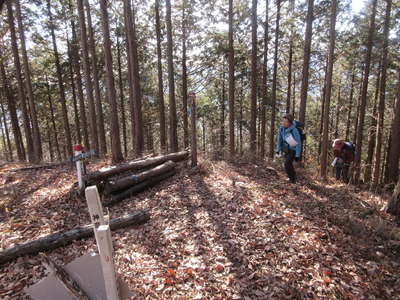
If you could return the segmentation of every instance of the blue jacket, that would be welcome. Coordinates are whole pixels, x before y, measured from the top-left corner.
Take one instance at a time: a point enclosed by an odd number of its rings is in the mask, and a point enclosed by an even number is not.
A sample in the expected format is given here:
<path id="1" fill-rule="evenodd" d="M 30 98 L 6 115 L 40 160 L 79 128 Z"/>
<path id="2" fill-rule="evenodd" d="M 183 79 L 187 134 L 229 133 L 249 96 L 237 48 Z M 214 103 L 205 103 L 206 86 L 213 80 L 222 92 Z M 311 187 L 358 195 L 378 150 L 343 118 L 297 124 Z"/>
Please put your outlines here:
<path id="1" fill-rule="evenodd" d="M 288 128 L 284 128 L 283 126 L 280 127 L 278 137 L 277 135 L 276 152 L 280 152 L 281 151 L 283 146 L 285 145 L 290 149 L 295 151 L 295 157 L 300 157 L 301 155 L 301 147 L 302 149 L 300 133 L 296 127 L 296 121 L 293 121 L 292 125 Z M 289 146 L 287 142 L 286 143 L 285 138 L 290 132 L 297 143 L 297 145 L 293 147 Z"/>

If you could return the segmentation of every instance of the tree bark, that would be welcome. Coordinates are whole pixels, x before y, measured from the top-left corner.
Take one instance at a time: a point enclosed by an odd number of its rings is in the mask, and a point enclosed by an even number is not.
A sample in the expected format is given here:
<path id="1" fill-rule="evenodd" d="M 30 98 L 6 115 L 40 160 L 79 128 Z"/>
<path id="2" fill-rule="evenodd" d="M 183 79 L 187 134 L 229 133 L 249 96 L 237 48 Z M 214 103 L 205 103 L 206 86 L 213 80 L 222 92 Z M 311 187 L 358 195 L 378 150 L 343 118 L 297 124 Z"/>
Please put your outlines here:
<path id="1" fill-rule="evenodd" d="M 177 124 L 176 106 L 175 99 L 175 84 L 174 77 L 173 54 L 172 26 L 171 17 L 171 0 L 166 0 L 166 12 L 167 34 L 167 48 L 168 70 L 169 92 L 169 118 L 170 124 L 169 128 L 170 132 L 169 136 L 170 140 L 170 151 L 175 153 L 178 149 Z"/>
<path id="2" fill-rule="evenodd" d="M 353 69 L 351 80 L 350 92 L 349 101 L 348 112 L 347 117 L 346 128 L 346 132 L 345 137 L 346 141 L 348 141 L 350 136 L 350 126 L 352 118 L 351 117 L 352 110 L 353 104 L 354 86 L 355 72 Z"/>
<path id="3" fill-rule="evenodd" d="M 158 100 L 159 112 L 160 134 L 160 145 L 162 153 L 166 153 L 167 149 L 166 138 L 166 125 L 165 116 L 164 93 L 163 83 L 162 64 L 161 38 L 160 19 L 160 15 L 159 0 L 155 0 L 156 27 L 157 49 L 157 60 L 158 82 Z"/>
<path id="4" fill-rule="evenodd" d="M 153 168 L 134 175 L 131 175 L 114 180 L 108 182 L 105 186 L 105 192 L 108 194 L 114 193 L 114 192 L 126 189 L 134 185 L 142 182 L 150 178 L 161 175 L 174 169 L 176 165 L 173 161 L 168 161 L 164 163 Z"/>
<path id="5" fill-rule="evenodd" d="M 340 116 L 341 106 L 342 108 L 341 100 L 340 81 L 339 79 L 338 92 L 338 96 L 336 106 L 336 111 L 335 126 L 334 139 L 337 139 L 339 134 Z"/>
<path id="6" fill-rule="evenodd" d="M 20 38 L 24 72 L 25 78 L 25 83 L 27 95 L 28 100 L 31 113 L 31 117 L 33 138 L 33 148 L 36 161 L 42 160 L 42 148 L 40 132 L 33 92 L 31 77 L 31 72 L 30 70 L 28 57 L 26 48 L 25 35 L 21 12 L 20 0 L 10 1 L 15 3 L 17 20 Z"/>
<path id="7" fill-rule="evenodd" d="M 54 153 L 52 139 L 51 134 L 51 130 L 48 118 L 46 118 L 46 125 L 47 135 L 49 151 L 50 159 L 51 162 L 54 162 Z"/>
<path id="8" fill-rule="evenodd" d="M 272 158 L 274 157 L 275 141 L 275 123 L 276 113 L 277 83 L 278 53 L 279 33 L 281 0 L 277 0 L 276 4 L 277 6 L 276 26 L 275 33 L 275 44 L 273 72 L 272 93 L 271 117 L 270 134 L 270 146 L 269 157 Z"/>
<path id="9" fill-rule="evenodd" d="M 222 69 L 222 90 L 220 100 L 220 146 L 222 151 L 224 151 L 225 143 L 225 65 L 223 62 Z"/>
<path id="10" fill-rule="evenodd" d="M 267 66 L 268 62 L 268 52 L 269 30 L 269 0 L 266 0 L 266 8 L 264 26 L 264 49 L 263 54 L 262 77 L 262 95 L 261 118 L 260 141 L 260 156 L 263 160 L 265 156 L 265 146 L 266 124 L 266 107 L 268 103 L 268 90 L 267 86 L 268 72 Z"/>
<path id="11" fill-rule="evenodd" d="M 373 171 L 373 183 L 375 187 L 379 184 L 380 176 L 381 155 L 382 143 L 382 139 L 384 127 L 385 100 L 386 86 L 387 71 L 388 63 L 388 39 L 390 27 L 390 18 L 391 12 L 392 0 L 386 0 L 386 8 L 384 30 L 384 39 L 382 57 L 382 69 L 381 80 L 379 90 L 378 119 L 377 124 L 375 148 L 374 173 Z"/>
<path id="12" fill-rule="evenodd" d="M 234 57 L 233 36 L 233 0 L 229 0 L 229 13 L 228 11 L 229 19 L 229 31 L 228 35 L 229 43 L 229 58 L 228 62 L 229 72 L 229 148 L 230 156 L 233 157 L 235 153 L 235 134 L 234 130 L 235 112 L 235 94 L 234 96 L 235 90 L 235 81 L 234 77 L 235 67 Z"/>
<path id="13" fill-rule="evenodd" d="M 69 244 L 76 240 L 94 236 L 93 225 L 89 223 L 89 225 L 78 227 L 68 231 L 54 233 L 38 239 L 13 246 L 0 252 L 0 265 L 13 260 L 20 256 L 36 254 L 40 252 L 52 250 Z M 129 226 L 142 224 L 146 222 L 150 219 L 148 212 L 142 211 L 138 211 L 132 214 L 129 214 L 110 220 L 110 229 L 115 230 Z"/>
<path id="14" fill-rule="evenodd" d="M 11 42 L 14 61 L 14 65 L 16 70 L 17 88 L 20 105 L 22 109 L 23 122 L 24 126 L 25 136 L 27 147 L 27 154 L 29 162 L 35 162 L 38 160 L 35 156 L 33 145 L 32 135 L 31 131 L 29 114 L 26 101 L 21 72 L 21 67 L 18 49 L 14 20 L 12 5 L 11 1 L 7 1 L 6 6 L 7 4 L 8 20 L 11 38 Z"/>
<path id="15" fill-rule="evenodd" d="M 83 0 L 77 0 L 78 7 L 77 8 L 79 17 L 80 39 L 80 43 L 83 67 L 85 79 L 85 84 L 86 94 L 88 101 L 89 114 L 90 136 L 90 144 L 91 150 L 94 150 L 98 156 L 99 150 L 99 140 L 98 135 L 96 118 L 95 105 L 93 94 L 93 87 L 91 79 L 89 54 L 88 47 L 85 15 L 84 12 Z"/>
<path id="16" fill-rule="evenodd" d="M 356 154 L 354 164 L 355 173 L 354 174 L 354 183 L 357 184 L 359 183 L 360 174 L 361 170 L 361 161 L 363 138 L 364 124 L 366 107 L 367 103 L 367 97 L 369 76 L 370 70 L 372 49 L 375 29 L 375 19 L 377 3 L 377 0 L 373 0 L 372 5 L 372 10 L 370 22 L 370 26 L 368 34 L 367 47 L 367 51 L 365 61 L 365 67 L 361 97 L 360 102 L 360 112 L 358 125 L 356 147 Z"/>
<path id="17" fill-rule="evenodd" d="M 13 161 L 13 153 L 10 139 L 8 127 L 6 119 L 6 115 L 3 103 L 1 101 L 0 104 L 3 117 L 2 119 L 4 128 L 3 136 L 4 148 L 4 149 L 7 154 L 7 150 L 5 149 L 8 149 L 8 153 L 9 157 L 6 156 L 6 157 L 9 161 Z"/>
<path id="18" fill-rule="evenodd" d="M 191 166 L 193 167 L 197 166 L 197 134 L 196 119 L 197 115 L 196 108 L 196 96 L 192 93 L 190 97 L 191 99 Z"/>
<path id="19" fill-rule="evenodd" d="M 107 6 L 107 0 L 100 0 L 101 15 L 104 51 L 107 83 L 107 88 L 108 98 L 111 110 L 110 114 L 111 124 L 111 137 L 112 159 L 113 163 L 119 162 L 123 160 L 123 155 L 122 155 L 120 138 L 118 118 L 115 84 L 113 70 L 113 66 L 111 48 L 111 43 L 110 36 L 108 15 Z"/>
<path id="20" fill-rule="evenodd" d="M 394 118 L 392 122 L 391 129 L 391 136 L 389 144 L 388 164 L 387 173 L 387 177 L 385 182 L 390 183 L 395 182 L 399 177 L 399 171 L 400 149 L 400 90 L 400 68 L 398 68 L 398 74 L 397 93 L 396 98 L 397 96 L 394 113 Z"/>
<path id="21" fill-rule="evenodd" d="M 127 132 L 126 121 L 124 93 L 122 73 L 121 58 L 121 47 L 120 42 L 118 36 L 117 37 L 117 55 L 118 73 L 119 85 L 120 107 L 121 112 L 122 132 L 123 142 L 124 152 L 125 158 L 127 155 Z"/>
<path id="22" fill-rule="evenodd" d="M 290 26 L 290 31 L 289 52 L 288 73 L 288 84 L 287 93 L 286 110 L 286 114 L 290 113 L 291 98 L 291 94 L 292 74 L 293 52 L 293 21 Z M 290 0 L 290 12 L 292 19 L 294 16 L 294 0 Z"/>
<path id="23" fill-rule="evenodd" d="M 182 2 L 182 108 L 183 120 L 184 142 L 184 148 L 186 149 L 189 145 L 189 140 L 188 117 L 188 101 L 187 80 L 187 67 L 186 62 L 187 58 L 186 49 L 186 42 L 188 33 L 187 32 L 187 22 L 185 14 L 186 5 L 186 1 L 184 0 Z"/>
<path id="24" fill-rule="evenodd" d="M 399 217 L 400 215 L 400 179 L 397 184 L 391 199 L 390 200 L 387 207 L 386 212 L 395 216 Z"/>
<path id="25" fill-rule="evenodd" d="M 300 96 L 300 102 L 299 121 L 305 124 L 306 106 L 307 99 L 309 80 L 309 69 L 311 49 L 312 35 L 312 26 L 314 17 L 313 14 L 314 4 L 314 0 L 308 0 L 308 9 L 307 16 L 304 49 L 303 63 L 302 74 L 302 80 Z"/>
<path id="26" fill-rule="evenodd" d="M 94 36 L 94 32 L 92 22 L 90 5 L 88 0 L 84 0 L 84 5 L 86 9 L 88 26 L 88 31 L 89 41 L 88 46 L 91 57 L 90 61 L 92 69 L 95 100 L 95 108 L 96 112 L 98 136 L 99 140 L 99 145 L 100 155 L 103 155 L 107 153 L 107 147 L 105 131 L 105 123 L 103 110 L 102 106 L 100 86 L 100 81 L 97 60 L 96 48 Z"/>
<path id="27" fill-rule="evenodd" d="M 189 153 L 186 151 L 181 151 L 183 152 L 172 153 L 165 155 L 158 156 L 145 159 L 136 160 L 117 166 L 112 166 L 106 170 L 102 171 L 98 171 L 85 176 L 85 180 L 89 183 L 96 183 L 115 175 L 118 174 L 129 171 L 134 171 L 153 167 L 161 164 L 166 162 L 170 160 L 174 162 L 178 162 L 187 159 Z"/>
<path id="28" fill-rule="evenodd" d="M 251 62 L 251 109 L 250 132 L 250 147 L 251 155 L 255 157 L 257 151 L 256 147 L 257 143 L 257 132 L 256 128 L 257 116 L 257 0 L 252 0 L 252 39 Z M 278 0 L 277 4 L 278 8 L 277 17 L 277 28 L 279 28 L 279 12 L 280 0 Z"/>
<path id="29" fill-rule="evenodd" d="M 321 178 L 326 179 L 327 156 L 328 152 L 329 136 L 329 116 L 331 96 L 332 86 L 332 77 L 334 61 L 334 56 L 336 37 L 336 30 L 337 4 L 337 0 L 333 0 L 331 8 L 330 29 L 330 38 L 328 64 L 327 80 L 325 100 L 324 119 L 323 137 L 322 141 L 321 162 Z"/>
<path id="30" fill-rule="evenodd" d="M 110 199 L 106 200 L 105 199 L 104 205 L 106 206 L 110 206 L 115 204 L 142 191 L 146 189 L 154 186 L 164 180 L 174 175 L 176 173 L 175 169 L 170 171 L 162 174 L 161 175 L 152 177 L 138 184 L 136 184 L 132 187 L 125 190 L 117 194 L 113 195 L 111 195 Z"/>
<path id="31" fill-rule="evenodd" d="M 62 110 L 62 117 L 66 140 L 67 153 L 71 158 L 73 154 L 72 149 L 72 141 L 70 127 L 68 117 L 68 112 L 66 102 L 66 98 L 62 73 L 57 45 L 56 40 L 54 28 L 53 19 L 51 11 L 51 7 L 50 0 L 47 0 L 47 6 L 49 21 L 50 31 L 52 39 L 56 68 L 58 82 L 60 95 L 60 99 Z"/>
<path id="32" fill-rule="evenodd" d="M 52 99 L 49 82 L 48 81 L 46 77 L 46 84 L 47 88 L 48 100 L 50 112 L 50 116 L 54 134 L 54 140 L 56 148 L 57 153 L 57 157 L 60 162 L 61 160 L 61 154 L 58 137 L 58 132 L 57 127 L 55 121 L 54 110 L 53 106 Z"/>
<path id="33" fill-rule="evenodd" d="M 7 100 L 8 108 L 10 115 L 11 123 L 14 139 L 15 144 L 17 152 L 18 160 L 21 161 L 25 160 L 25 151 L 23 143 L 21 131 L 19 125 L 18 117 L 15 103 L 16 103 L 13 93 L 10 90 L 9 82 L 7 77 L 2 59 L 0 57 L 0 71 L 1 87 Z M 1 57 L 1 52 L 0 55 Z"/>

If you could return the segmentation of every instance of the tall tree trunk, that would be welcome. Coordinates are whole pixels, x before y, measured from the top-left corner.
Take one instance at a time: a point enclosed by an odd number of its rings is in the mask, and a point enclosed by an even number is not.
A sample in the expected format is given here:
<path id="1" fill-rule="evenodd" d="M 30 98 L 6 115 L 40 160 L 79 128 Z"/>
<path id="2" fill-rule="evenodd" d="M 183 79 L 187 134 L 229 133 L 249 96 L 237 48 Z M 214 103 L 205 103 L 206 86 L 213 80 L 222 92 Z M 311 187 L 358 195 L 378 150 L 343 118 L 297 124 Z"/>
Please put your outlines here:
<path id="1" fill-rule="evenodd" d="M 66 98 L 62 73 L 63 72 L 61 68 L 58 50 L 56 40 L 54 28 L 53 19 L 51 11 L 51 7 L 50 0 L 47 0 L 47 6 L 49 21 L 50 30 L 52 39 L 56 68 L 58 82 L 60 95 L 60 100 L 62 109 L 62 113 L 63 125 L 65 133 L 67 150 L 66 152 L 71 158 L 73 154 L 72 149 L 72 141 L 70 127 L 68 117 L 68 112 L 66 102 Z"/>
<path id="2" fill-rule="evenodd" d="M 294 70 L 293 75 L 293 88 L 292 105 L 292 114 L 295 119 L 296 109 L 296 73 Z"/>
<path id="3" fill-rule="evenodd" d="M 76 78 L 77 92 L 80 114 L 80 122 L 81 122 L 80 126 L 83 131 L 83 138 L 85 147 L 88 151 L 90 149 L 90 145 L 89 138 L 87 120 L 86 111 L 84 98 L 82 81 L 80 64 L 79 55 L 79 51 L 77 45 L 77 39 L 75 29 L 75 24 L 71 21 L 71 25 L 73 37 L 71 48 L 71 54 L 72 64 L 75 72 Z"/>
<path id="4" fill-rule="evenodd" d="M 24 72 L 25 78 L 25 85 L 31 113 L 31 117 L 33 138 L 33 144 L 34 154 L 37 161 L 40 161 L 42 158 L 42 149 L 40 132 L 37 115 L 33 92 L 29 62 L 26 48 L 24 26 L 23 26 L 20 3 L 20 0 L 16 0 L 15 3 L 17 20 L 20 38 Z"/>
<path id="5" fill-rule="evenodd" d="M 123 155 L 122 155 L 120 138 L 117 105 L 115 85 L 113 70 L 113 66 L 111 48 L 111 43 L 110 36 L 108 15 L 107 6 L 107 0 L 100 0 L 101 16 L 103 39 L 103 43 L 105 59 L 105 63 L 107 83 L 107 90 L 109 103 L 111 111 L 110 113 L 111 133 L 112 163 L 117 163 L 123 160 Z"/>
<path id="6" fill-rule="evenodd" d="M 82 142 L 81 129 L 80 125 L 80 121 L 78 107 L 76 93 L 76 88 L 74 80 L 73 61 L 72 57 L 73 55 L 68 38 L 67 36 L 68 55 L 69 67 L 69 72 L 71 84 L 72 95 L 74 114 L 74 121 L 75 125 L 76 139 L 73 141 L 79 144 L 83 143 Z"/>
<path id="7" fill-rule="evenodd" d="M 225 145 L 225 65 L 223 62 L 222 73 L 222 91 L 220 99 L 220 143 L 221 149 L 223 152 Z"/>
<path id="8" fill-rule="evenodd" d="M 263 160 L 265 156 L 265 146 L 266 124 L 266 107 L 268 103 L 268 94 L 267 96 L 268 90 L 267 85 L 268 73 L 267 69 L 268 59 L 268 46 L 269 36 L 268 38 L 269 30 L 269 0 L 266 0 L 266 8 L 264 26 L 264 49 L 263 53 L 262 76 L 262 97 L 261 116 L 260 151 L 260 156 Z"/>
<path id="9" fill-rule="evenodd" d="M 184 146 L 186 149 L 189 145 L 188 120 L 188 112 L 187 110 L 188 104 L 187 77 L 187 67 L 186 63 L 187 57 L 186 51 L 187 31 L 187 22 L 185 14 L 186 5 L 186 1 L 184 0 L 182 2 L 182 106 L 183 122 L 184 142 Z"/>
<path id="10" fill-rule="evenodd" d="M 21 67 L 19 55 L 18 50 L 16 33 L 15 28 L 14 19 L 11 1 L 7 1 L 8 20 L 11 38 L 12 49 L 16 73 L 18 96 L 22 112 L 25 136 L 27 147 L 27 154 L 29 162 L 34 162 L 38 159 L 35 156 L 31 131 L 29 115 L 23 86 L 23 82 L 21 72 Z"/>
<path id="11" fill-rule="evenodd" d="M 319 144 L 318 149 L 319 159 L 321 156 L 322 144 L 323 134 L 324 116 L 325 118 L 326 97 L 327 79 L 328 69 L 329 59 L 328 61 L 329 56 L 327 56 L 326 61 L 325 70 L 325 74 L 323 87 L 322 92 L 322 97 L 320 121 L 319 136 Z"/>
<path id="12" fill-rule="evenodd" d="M 367 46 L 367 50 L 365 62 L 365 68 L 363 81 L 363 85 L 360 104 L 360 113 L 358 125 L 356 147 L 356 153 L 354 165 L 355 169 L 354 180 L 355 184 L 358 184 L 360 176 L 361 168 L 361 159 L 363 139 L 364 124 L 366 107 L 367 103 L 367 97 L 369 76 L 370 70 L 372 49 L 375 29 L 375 19 L 377 3 L 377 0 L 373 0 L 373 4 L 370 22 L 370 26 L 368 34 Z"/>
<path id="13" fill-rule="evenodd" d="M 132 13 L 131 3 L 130 0 L 124 0 L 124 7 L 126 19 L 128 43 L 129 47 L 128 46 L 129 55 L 131 55 L 131 62 L 128 66 L 128 70 L 131 75 L 132 81 L 130 88 L 133 88 L 132 97 L 133 95 L 133 116 L 134 120 L 133 137 L 133 143 L 134 153 L 137 158 L 142 154 L 144 145 L 143 129 L 142 114 L 142 104 L 139 73 L 139 68 L 137 48 L 136 31 L 134 17 Z"/>
<path id="14" fill-rule="evenodd" d="M 270 137 L 270 149 L 269 158 L 273 158 L 274 154 L 275 142 L 274 144 L 275 138 L 275 122 L 276 114 L 277 80 L 278 57 L 279 28 L 280 18 L 280 13 L 281 1 L 277 0 L 276 4 L 277 6 L 276 24 L 275 35 L 275 42 L 274 49 L 275 47 L 274 56 L 273 74 L 272 91 L 272 105 L 271 114 Z"/>
<path id="15" fill-rule="evenodd" d="M 324 115 L 325 115 L 324 122 L 321 159 L 321 176 L 324 180 L 326 177 L 327 157 L 328 152 L 329 136 L 329 117 L 330 105 L 332 86 L 332 77 L 334 61 L 334 57 L 336 36 L 336 30 L 337 4 L 337 0 L 333 0 L 331 7 L 330 30 L 330 39 L 329 50 L 327 79 Z"/>
<path id="16" fill-rule="evenodd" d="M 310 56 L 311 52 L 312 32 L 312 25 L 314 17 L 313 14 L 314 4 L 314 0 L 308 0 L 308 9 L 307 16 L 304 49 L 303 63 L 302 74 L 302 80 L 301 89 L 300 102 L 299 121 L 305 123 L 306 106 L 308 90 L 309 80 L 309 74 Z"/>
<path id="17" fill-rule="evenodd" d="M 239 111 L 239 119 L 240 117 L 239 124 L 239 142 L 240 140 L 239 147 L 239 151 L 240 155 L 243 155 L 243 80 L 242 78 L 241 91 L 241 92 L 239 100 L 239 106 L 240 104 Z"/>
<path id="18" fill-rule="evenodd" d="M 11 161 L 12 159 L 9 155 L 9 149 L 7 148 L 7 144 L 5 136 L 6 135 L 3 128 L 5 124 L 5 123 L 3 124 L 2 118 L 0 121 L 0 125 L 2 138 L 3 143 L 4 159 L 7 161 Z"/>
<path id="19" fill-rule="evenodd" d="M 25 160 L 25 151 L 23 143 L 21 131 L 19 125 L 17 112 L 16 107 L 16 102 L 13 94 L 10 89 L 8 78 L 7 78 L 3 62 L 0 56 L 0 77 L 1 87 L 7 100 L 8 108 L 10 115 L 11 123 L 14 139 L 15 145 L 16 147 L 18 160 L 21 161 Z M 1 52 L 0 55 L 1 57 Z"/>
<path id="20" fill-rule="evenodd" d="M 100 154 L 103 155 L 107 153 L 107 147 L 105 131 L 105 123 L 102 105 L 101 97 L 99 73 L 98 69 L 97 60 L 96 48 L 95 44 L 94 33 L 92 22 L 90 5 L 88 0 L 84 0 L 84 5 L 86 9 L 88 26 L 88 31 L 89 41 L 88 46 L 91 57 L 90 61 L 93 75 L 93 80 L 95 100 L 95 106 L 97 122 L 97 126 L 99 142 L 99 146 Z"/>
<path id="21" fill-rule="evenodd" d="M 124 97 L 122 72 L 121 59 L 121 47 L 120 42 L 118 36 L 117 39 L 117 58 L 118 70 L 119 86 L 120 106 L 121 115 L 122 129 L 123 145 L 125 158 L 127 155 L 127 132 L 126 123 L 125 106 L 124 101 L 125 103 Z"/>
<path id="22" fill-rule="evenodd" d="M 288 84 L 287 93 L 286 110 L 286 114 L 290 113 L 291 98 L 291 94 L 292 74 L 293 52 L 293 21 L 290 26 L 290 31 L 289 52 L 288 73 Z M 290 0 L 290 17 L 294 18 L 294 0 Z"/>
<path id="23" fill-rule="evenodd" d="M 58 132 L 55 120 L 54 110 L 53 105 L 49 82 L 48 81 L 46 77 L 46 83 L 48 100 L 50 112 L 50 116 L 52 125 L 52 129 L 54 133 L 54 140 L 56 148 L 57 154 L 57 158 L 60 162 L 62 157 L 61 154 L 58 137 Z"/>
<path id="24" fill-rule="evenodd" d="M 54 160 L 54 154 L 52 142 L 51 131 L 49 121 L 47 117 L 46 120 L 46 127 L 47 133 L 48 145 L 49 149 L 50 161 L 53 162 Z"/>
<path id="25" fill-rule="evenodd" d="M 352 110 L 353 104 L 354 87 L 355 71 L 353 70 L 351 79 L 350 94 L 349 99 L 347 119 L 346 126 L 346 132 L 345 137 L 346 141 L 348 141 L 350 136 L 350 126 L 352 118 L 351 117 Z"/>
<path id="26" fill-rule="evenodd" d="M 85 80 L 85 84 L 86 94 L 88 101 L 89 114 L 90 136 L 90 146 L 96 153 L 97 156 L 99 152 L 99 141 L 96 120 L 95 101 L 94 103 L 92 80 L 91 82 L 90 65 L 88 47 L 85 15 L 84 13 L 83 0 L 77 0 L 78 8 L 80 35 L 80 42 L 82 58 L 83 67 Z"/>
<path id="27" fill-rule="evenodd" d="M 394 118 L 392 122 L 391 129 L 391 138 L 389 143 L 388 166 L 387 170 L 387 174 L 385 182 L 390 183 L 395 182 L 399 177 L 399 171 L 400 149 L 400 90 L 400 68 L 398 68 L 398 74 L 397 93 L 396 98 L 397 96 L 394 113 Z"/>
<path id="28" fill-rule="evenodd" d="M 232 158 L 235 153 L 235 137 L 234 126 L 235 114 L 234 107 L 235 99 L 234 94 L 235 90 L 234 71 L 234 64 L 235 66 L 234 58 L 233 35 L 233 0 L 229 0 L 229 10 L 228 14 L 229 16 L 229 31 L 228 35 L 229 45 L 229 51 L 228 49 L 229 55 L 228 63 L 229 73 L 229 151 Z"/>
<path id="29" fill-rule="evenodd" d="M 382 140 L 384 125 L 385 99 L 386 86 L 386 82 L 388 62 L 388 40 L 390 25 L 390 18 L 391 12 L 392 0 L 386 0 L 386 9 L 384 29 L 384 38 L 382 58 L 382 72 L 380 85 L 380 89 L 378 111 L 378 117 L 376 137 L 376 142 L 373 179 L 373 183 L 375 186 L 379 184 L 381 159 Z"/>
<path id="30" fill-rule="evenodd" d="M 6 141 L 4 140 L 4 145 L 5 149 L 8 148 L 8 153 L 9 157 L 7 157 L 9 161 L 13 161 L 13 153 L 10 139 L 8 127 L 6 119 L 6 115 L 3 103 L 1 101 L 0 103 L 1 109 L 3 117 L 2 120 L 3 121 Z M 3 137 L 4 139 L 4 134 L 3 133 Z"/>
<path id="31" fill-rule="evenodd" d="M 339 134 L 340 116 L 340 111 L 342 106 L 341 101 L 340 81 L 339 80 L 338 91 L 338 96 L 336 106 L 336 111 L 335 126 L 334 139 L 337 139 Z"/>
<path id="32" fill-rule="evenodd" d="M 376 139 L 377 116 L 377 106 L 379 94 L 379 89 L 381 77 L 381 65 L 380 63 L 377 72 L 376 88 L 375 93 L 373 110 L 372 115 L 370 119 L 370 126 L 368 129 L 368 146 L 366 162 L 365 161 L 364 182 L 371 182 L 372 167 L 374 151 Z"/>
<path id="33" fill-rule="evenodd" d="M 364 68 L 361 75 L 361 80 L 359 88 L 359 92 L 356 106 L 357 108 L 355 116 L 354 129 L 353 142 L 355 143 L 357 138 L 358 126 L 359 120 L 360 108 L 362 89 L 362 84 L 363 86 L 362 80 L 364 72 Z"/>
<path id="34" fill-rule="evenodd" d="M 173 54 L 172 26 L 171 17 L 171 0 L 166 0 L 166 12 L 167 34 L 167 48 L 168 70 L 169 92 L 169 120 L 170 124 L 169 128 L 170 132 L 169 136 L 170 140 L 170 151 L 175 153 L 178 149 L 177 124 L 176 106 L 175 99 L 175 84 L 174 77 Z"/>
<path id="35" fill-rule="evenodd" d="M 251 62 L 251 109 L 250 132 L 250 147 L 251 155 L 254 156 L 256 155 L 256 151 L 257 133 L 256 129 L 257 115 L 257 0 L 252 0 L 252 39 Z"/>
<path id="36" fill-rule="evenodd" d="M 159 0 L 155 1 L 156 26 L 157 48 L 157 59 L 158 81 L 158 102 L 159 112 L 160 134 L 160 142 L 161 152 L 164 153 L 167 151 L 166 136 L 166 125 L 165 116 L 164 93 L 163 83 L 162 64 L 161 38 L 160 19 L 160 15 Z"/>

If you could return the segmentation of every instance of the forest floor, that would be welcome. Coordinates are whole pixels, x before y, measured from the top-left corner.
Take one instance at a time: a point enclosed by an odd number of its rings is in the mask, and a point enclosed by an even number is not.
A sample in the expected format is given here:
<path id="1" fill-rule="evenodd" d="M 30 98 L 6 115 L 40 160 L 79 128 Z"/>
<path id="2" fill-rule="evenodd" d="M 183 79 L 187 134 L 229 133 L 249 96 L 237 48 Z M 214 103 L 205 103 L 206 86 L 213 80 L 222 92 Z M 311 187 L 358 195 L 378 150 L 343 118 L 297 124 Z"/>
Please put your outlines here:
<path id="1" fill-rule="evenodd" d="M 400 299 L 400 228 L 382 209 L 386 200 L 365 191 L 335 182 L 324 184 L 314 179 L 303 170 L 298 185 L 289 185 L 279 167 L 252 164 L 244 161 L 228 162 L 224 161 L 212 162 L 201 161 L 198 169 L 182 169 L 178 174 L 155 187 L 110 208 L 111 218 L 139 209 L 150 211 L 150 221 L 143 225 L 121 229 L 112 233 L 117 271 L 127 283 L 138 299 Z M 34 239 L 60 230 L 64 230 L 90 223 L 86 203 L 69 192 L 75 181 L 75 171 L 66 165 L 51 169 L 11 171 L 21 165 L 8 164 L 0 166 L 0 248 L 5 249 L 16 243 Z M 26 256 L 0 266 L 0 299 L 30 299 L 23 290 L 46 276 L 39 256 Z M 65 264 L 84 254 L 97 249 L 93 237 L 49 252 L 48 255 L 60 264 Z M 91 170 L 107 164 L 103 161 L 90 165 Z"/>

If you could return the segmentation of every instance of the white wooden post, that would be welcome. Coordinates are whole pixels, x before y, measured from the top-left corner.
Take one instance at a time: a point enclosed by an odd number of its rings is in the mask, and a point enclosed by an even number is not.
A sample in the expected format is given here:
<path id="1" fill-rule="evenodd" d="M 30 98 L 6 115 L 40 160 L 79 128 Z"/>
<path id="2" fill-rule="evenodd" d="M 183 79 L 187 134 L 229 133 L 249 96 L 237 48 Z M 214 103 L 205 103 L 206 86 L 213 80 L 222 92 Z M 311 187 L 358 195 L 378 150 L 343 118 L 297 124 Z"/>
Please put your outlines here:
<path id="1" fill-rule="evenodd" d="M 106 291 L 107 296 L 107 300 L 120 300 L 113 257 L 113 251 L 111 235 L 111 231 L 109 225 L 105 223 L 102 206 L 98 191 L 97 186 L 90 186 L 85 189 L 85 194 L 92 223 L 94 227 L 94 232 L 99 253 L 102 267 Z"/>
<path id="2" fill-rule="evenodd" d="M 83 175 L 82 161 L 79 158 L 77 161 L 76 159 L 76 164 L 77 174 L 79 189 L 81 190 L 84 188 Z M 76 156 L 82 154 L 82 146 L 79 144 L 78 144 L 74 146 L 74 156 Z"/>
<path id="3" fill-rule="evenodd" d="M 88 207 L 91 220 L 91 221 L 95 228 L 97 228 L 101 225 L 105 225 L 106 224 L 104 220 L 103 210 L 100 198 L 98 191 L 97 186 L 93 185 L 95 186 L 90 186 L 85 189 L 85 194 Z"/>
<path id="4" fill-rule="evenodd" d="M 100 256 L 103 273 L 107 298 L 107 300 L 119 300 L 119 293 L 116 276 L 113 257 L 113 251 L 111 235 L 111 231 L 109 225 L 102 225 L 94 229 L 96 234 L 95 235 L 98 248 Z"/>

